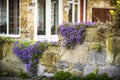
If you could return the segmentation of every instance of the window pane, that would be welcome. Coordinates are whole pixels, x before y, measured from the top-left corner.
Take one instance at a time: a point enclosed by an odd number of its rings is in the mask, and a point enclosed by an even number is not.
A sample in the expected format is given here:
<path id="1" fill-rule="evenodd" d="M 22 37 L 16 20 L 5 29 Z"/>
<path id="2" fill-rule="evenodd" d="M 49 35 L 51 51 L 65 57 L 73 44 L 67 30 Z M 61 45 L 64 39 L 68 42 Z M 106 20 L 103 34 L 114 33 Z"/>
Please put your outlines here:
<path id="1" fill-rule="evenodd" d="M 51 0 L 51 25 L 52 23 L 51 28 L 51 34 L 57 34 L 57 30 L 58 22 L 58 0 Z"/>
<path id="2" fill-rule="evenodd" d="M 45 35 L 46 34 L 45 31 L 46 31 L 45 24 L 45 0 L 38 0 L 38 20 L 37 33 L 39 35 Z"/>
<path id="3" fill-rule="evenodd" d="M 75 8 L 75 22 L 78 22 L 78 5 L 76 3 Z"/>
<path id="4" fill-rule="evenodd" d="M 69 22 L 73 23 L 72 22 L 72 10 L 73 4 L 70 4 L 71 7 L 70 7 L 68 16 L 69 20 Z"/>
<path id="5" fill-rule="evenodd" d="M 0 34 L 6 34 L 7 32 L 7 1 L 5 0 L 0 0 Z"/>
<path id="6" fill-rule="evenodd" d="M 9 34 L 19 34 L 19 0 L 9 0 Z"/>

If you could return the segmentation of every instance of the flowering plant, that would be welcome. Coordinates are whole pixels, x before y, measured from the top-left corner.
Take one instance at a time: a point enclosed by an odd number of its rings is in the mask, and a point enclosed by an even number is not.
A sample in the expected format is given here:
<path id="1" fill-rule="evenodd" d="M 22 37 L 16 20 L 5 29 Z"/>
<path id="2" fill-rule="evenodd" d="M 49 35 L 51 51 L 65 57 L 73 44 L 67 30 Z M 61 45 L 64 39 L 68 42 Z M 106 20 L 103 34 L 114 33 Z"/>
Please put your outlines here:
<path id="1" fill-rule="evenodd" d="M 39 41 L 35 43 L 30 42 L 26 41 L 18 42 L 18 41 L 14 43 L 13 47 L 13 51 L 16 56 L 20 58 L 23 63 L 26 64 L 26 69 L 31 76 L 36 76 L 37 74 L 37 69 L 38 59 L 46 48 L 51 45 L 53 45 L 53 44 L 46 42 L 41 42 Z"/>
<path id="2" fill-rule="evenodd" d="M 116 1 L 115 9 L 113 10 L 111 10 L 109 11 L 112 16 L 114 26 L 112 27 L 117 30 L 120 29 L 120 1 Z"/>
<path id="3" fill-rule="evenodd" d="M 81 44 L 84 37 L 84 34 L 85 28 L 93 25 L 93 23 L 89 22 L 85 22 L 87 23 L 77 23 L 75 24 L 65 23 L 61 25 L 59 31 L 60 29 L 60 34 L 62 35 L 64 39 L 63 46 L 69 49 L 71 48 L 74 49 L 76 44 Z"/>

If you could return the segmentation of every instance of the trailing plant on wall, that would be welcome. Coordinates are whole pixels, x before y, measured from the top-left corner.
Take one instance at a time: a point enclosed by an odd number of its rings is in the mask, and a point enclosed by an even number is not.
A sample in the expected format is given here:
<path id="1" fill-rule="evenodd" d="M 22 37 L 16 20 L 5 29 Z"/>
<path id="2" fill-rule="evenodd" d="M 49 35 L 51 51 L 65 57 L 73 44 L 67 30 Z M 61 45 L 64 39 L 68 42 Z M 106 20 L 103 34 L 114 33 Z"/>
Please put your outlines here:
<path id="1" fill-rule="evenodd" d="M 110 10 L 111 16 L 112 14 L 112 20 L 114 21 L 112 21 L 114 25 L 113 28 L 113 29 L 118 30 L 119 29 L 120 31 L 120 1 L 116 1 L 115 9 L 114 10 Z"/>
<path id="2" fill-rule="evenodd" d="M 13 51 L 16 56 L 20 58 L 23 63 L 26 64 L 26 69 L 30 75 L 30 76 L 34 77 L 37 76 L 37 70 L 38 58 L 42 56 L 41 55 L 45 50 L 48 46 L 54 45 L 54 43 L 52 43 L 52 44 L 47 42 L 43 42 L 37 41 L 36 43 L 25 41 L 18 41 L 14 43 L 13 47 Z"/>
<path id="3" fill-rule="evenodd" d="M 95 23 L 87 22 L 83 23 L 77 23 L 75 24 L 65 23 L 61 25 L 59 31 L 60 29 L 60 36 L 61 34 L 64 39 L 63 44 L 63 46 L 69 49 L 74 49 L 75 47 L 75 45 L 80 44 L 81 44 L 84 38 L 85 34 L 84 34 L 86 26 L 87 27 L 92 27 L 96 24 Z"/>
<path id="4" fill-rule="evenodd" d="M 0 37 L 0 43 L 6 43 L 4 42 L 9 43 L 14 42 L 14 39 L 13 39 L 9 37 Z"/>

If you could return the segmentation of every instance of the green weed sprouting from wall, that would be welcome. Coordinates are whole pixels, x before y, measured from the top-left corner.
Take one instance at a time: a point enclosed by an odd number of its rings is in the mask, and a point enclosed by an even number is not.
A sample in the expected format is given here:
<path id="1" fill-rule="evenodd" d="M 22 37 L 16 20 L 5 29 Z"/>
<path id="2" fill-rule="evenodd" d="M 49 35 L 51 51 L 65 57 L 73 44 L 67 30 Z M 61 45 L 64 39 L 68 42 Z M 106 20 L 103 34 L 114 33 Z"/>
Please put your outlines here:
<path id="1" fill-rule="evenodd" d="M 13 38 L 7 37 L 0 37 L 0 44 L 7 43 L 11 43 L 15 41 Z"/>

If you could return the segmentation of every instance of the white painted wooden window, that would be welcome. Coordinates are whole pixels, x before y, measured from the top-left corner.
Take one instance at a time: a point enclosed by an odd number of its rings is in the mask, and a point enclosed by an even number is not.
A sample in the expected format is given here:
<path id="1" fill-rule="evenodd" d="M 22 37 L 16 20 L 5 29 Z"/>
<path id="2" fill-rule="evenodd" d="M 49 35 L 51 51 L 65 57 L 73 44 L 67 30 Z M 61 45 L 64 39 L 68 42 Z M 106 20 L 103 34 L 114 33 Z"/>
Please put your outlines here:
<path id="1" fill-rule="evenodd" d="M 35 31 L 34 35 L 35 33 L 34 38 L 35 40 L 39 40 L 43 41 L 41 40 L 54 41 L 58 41 L 57 29 L 58 25 L 62 22 L 62 14 L 61 16 L 62 12 L 62 0 L 36 0 L 35 15 L 35 29 L 34 33 Z"/>
<path id="2" fill-rule="evenodd" d="M 69 22 L 73 23 L 81 21 L 80 20 L 80 0 L 69 0 L 69 4 L 70 8 L 68 12 L 68 14 Z"/>
<path id="3" fill-rule="evenodd" d="M 4 36 L 17 37 L 19 36 L 19 0 L 0 0 L 0 36 Z"/>

